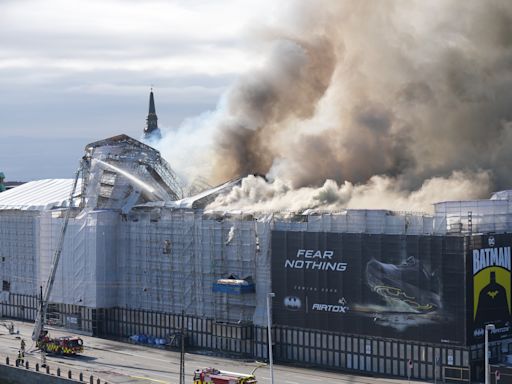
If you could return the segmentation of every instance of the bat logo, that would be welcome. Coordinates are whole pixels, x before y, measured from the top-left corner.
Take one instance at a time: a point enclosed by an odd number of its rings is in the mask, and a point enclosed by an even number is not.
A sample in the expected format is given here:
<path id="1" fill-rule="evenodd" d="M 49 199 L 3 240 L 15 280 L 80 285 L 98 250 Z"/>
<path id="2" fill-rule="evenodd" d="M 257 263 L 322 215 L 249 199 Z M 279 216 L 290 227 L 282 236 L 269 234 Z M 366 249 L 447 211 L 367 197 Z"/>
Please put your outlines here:
<path id="1" fill-rule="evenodd" d="M 284 305 L 286 308 L 287 309 L 292 311 L 296 311 L 300 309 L 302 305 L 301 301 L 298 297 L 294 296 L 288 296 L 284 298 Z"/>
<path id="2" fill-rule="evenodd" d="M 498 293 L 498 290 L 494 290 L 496 291 L 490 291 L 486 293 L 493 299 L 495 298 Z"/>
<path id="3" fill-rule="evenodd" d="M 492 236 L 491 235 L 488 239 L 488 243 L 490 247 L 494 247 L 495 243 L 495 238 Z"/>

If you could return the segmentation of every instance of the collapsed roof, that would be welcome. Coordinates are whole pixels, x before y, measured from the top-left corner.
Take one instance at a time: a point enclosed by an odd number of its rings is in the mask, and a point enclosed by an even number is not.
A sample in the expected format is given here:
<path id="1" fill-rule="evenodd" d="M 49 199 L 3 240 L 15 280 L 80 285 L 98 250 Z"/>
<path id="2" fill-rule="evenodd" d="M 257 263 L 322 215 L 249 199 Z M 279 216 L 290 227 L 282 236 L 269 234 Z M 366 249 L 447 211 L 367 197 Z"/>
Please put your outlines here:
<path id="1" fill-rule="evenodd" d="M 82 179 L 78 180 L 78 184 L 73 201 L 73 206 L 89 210 L 106 209 L 120 210 L 125 214 L 135 206 L 182 208 L 203 208 L 219 194 L 229 190 L 240 183 L 240 178 L 229 181 L 216 187 L 210 187 L 204 182 L 200 185 L 196 184 L 192 189 L 193 195 L 185 197 L 181 183 L 169 164 L 163 159 L 158 151 L 126 135 L 120 135 L 87 144 L 81 163 Z M 73 179 L 48 179 L 29 182 L 0 195 L 0 210 L 46 210 L 67 207 L 73 183 Z"/>
<path id="2" fill-rule="evenodd" d="M 89 144 L 85 148 L 85 154 L 83 164 L 83 180 L 82 185 L 83 207 L 93 209 L 120 209 L 124 211 L 129 211 L 133 205 L 159 201 L 173 201 L 183 198 L 183 190 L 180 182 L 168 163 L 163 159 L 158 151 L 126 135 L 119 135 Z"/>

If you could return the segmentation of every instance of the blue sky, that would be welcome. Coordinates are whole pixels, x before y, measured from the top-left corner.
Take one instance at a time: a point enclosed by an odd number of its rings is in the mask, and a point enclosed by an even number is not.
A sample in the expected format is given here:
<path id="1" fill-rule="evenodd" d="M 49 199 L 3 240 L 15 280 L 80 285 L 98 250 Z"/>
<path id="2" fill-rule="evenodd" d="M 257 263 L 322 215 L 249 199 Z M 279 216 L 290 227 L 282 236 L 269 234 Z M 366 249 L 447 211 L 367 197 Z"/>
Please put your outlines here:
<path id="1" fill-rule="evenodd" d="M 117 0 L 1 0 L 0 6 L 0 168 L 9 180 L 23 180 L 72 177 L 86 143 L 123 133 L 140 139 L 147 112 L 150 85 L 154 86 L 159 124 L 165 130 L 177 129 L 184 119 L 215 109 L 220 97 L 239 75 L 250 69 L 258 60 L 257 47 L 250 44 L 251 36 L 257 33 L 258 27 L 270 21 L 272 13 L 271 2 L 244 0 L 203 1 Z"/>

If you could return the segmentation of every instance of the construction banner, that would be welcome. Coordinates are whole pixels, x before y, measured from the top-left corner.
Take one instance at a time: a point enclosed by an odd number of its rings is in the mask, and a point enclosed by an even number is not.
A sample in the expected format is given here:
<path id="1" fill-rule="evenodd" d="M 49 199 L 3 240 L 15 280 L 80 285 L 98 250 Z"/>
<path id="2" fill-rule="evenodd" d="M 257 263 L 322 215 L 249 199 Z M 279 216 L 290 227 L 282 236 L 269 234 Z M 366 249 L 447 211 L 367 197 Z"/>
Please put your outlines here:
<path id="1" fill-rule="evenodd" d="M 468 339 L 471 344 L 483 343 L 484 339 L 485 325 L 490 324 L 494 325 L 494 329 L 489 334 L 491 340 L 512 337 L 512 331 L 511 327 L 512 317 L 511 254 L 512 234 L 495 235 L 478 235 L 467 238 L 468 300 Z"/>
<path id="2" fill-rule="evenodd" d="M 275 323 L 295 327 L 364 335 L 441 343 L 462 344 L 466 343 L 465 316 L 465 262 L 464 241 L 462 237 L 383 235 L 363 234 L 272 231 L 272 289 L 276 295 L 273 306 Z"/>

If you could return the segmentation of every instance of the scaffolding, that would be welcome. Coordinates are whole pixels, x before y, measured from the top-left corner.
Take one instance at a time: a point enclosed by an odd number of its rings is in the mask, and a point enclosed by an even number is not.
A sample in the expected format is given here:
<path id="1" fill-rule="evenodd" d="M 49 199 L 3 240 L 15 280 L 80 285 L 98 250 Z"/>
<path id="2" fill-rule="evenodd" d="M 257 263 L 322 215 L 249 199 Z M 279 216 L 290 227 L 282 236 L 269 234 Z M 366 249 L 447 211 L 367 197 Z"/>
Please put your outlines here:
<path id="1" fill-rule="evenodd" d="M 244 277 L 256 275 L 256 261 L 254 257 L 256 247 L 255 226 L 254 221 L 246 221 L 236 217 L 219 220 L 209 218 L 196 211 L 190 210 L 141 210 L 134 210 L 121 225 L 120 253 L 124 256 L 119 262 L 119 286 L 124 288 L 120 297 L 120 306 L 125 307 L 175 313 L 180 313 L 183 309 L 187 314 L 217 318 L 222 321 L 252 321 L 255 305 L 255 295 L 234 296 L 213 292 L 213 285 L 218 279 L 231 275 Z M 229 234 L 232 228 L 235 234 L 227 244 Z"/>
<path id="2" fill-rule="evenodd" d="M 34 288 L 37 282 L 39 246 L 38 240 L 39 220 L 37 212 L 31 211 L 24 211 L 6 210 L 0 212 L 0 302 L 8 302 L 10 293 L 13 292 L 30 295 L 35 293 Z"/>
<path id="3" fill-rule="evenodd" d="M 180 182 L 168 163 L 163 159 L 158 151 L 125 135 L 120 135 L 87 145 L 84 158 L 86 166 L 83 173 L 82 190 L 83 201 L 82 208 L 93 209 L 120 209 L 126 213 L 136 204 L 141 204 L 152 201 L 173 201 L 183 198 L 183 190 Z"/>
<path id="4" fill-rule="evenodd" d="M 503 233 L 512 231 L 512 204 L 507 200 L 490 199 L 492 200 L 457 201 L 443 202 L 435 204 L 435 209 L 433 225 L 433 232 L 436 234 L 464 234 L 487 233 Z"/>
<path id="5" fill-rule="evenodd" d="M 155 150 L 126 136 L 122 135 L 87 145 L 80 208 L 73 208 L 50 301 L 58 304 L 95 309 L 120 308 L 176 314 L 182 313 L 228 323 L 266 325 L 266 294 L 271 291 L 271 253 L 270 246 L 272 231 L 350 233 L 365 234 L 461 236 L 466 234 L 512 232 L 512 191 L 498 192 L 489 200 L 435 203 L 435 214 L 373 210 L 345 210 L 338 212 L 309 211 L 302 213 L 283 212 L 271 213 L 220 212 L 204 210 L 205 204 L 218 194 L 225 193 L 241 180 L 236 179 L 186 199 L 175 200 L 183 197 L 180 185 L 171 168 Z M 64 218 L 65 204 L 61 197 L 66 181 L 53 185 L 51 199 L 43 199 L 36 205 L 31 202 L 5 199 L 2 207 L 0 196 L 0 247 L 2 287 L 0 301 L 8 301 L 10 293 L 36 295 L 48 275 Z M 255 286 L 245 291 L 214 290 L 214 286 L 222 279 L 249 281 Z M 8 197 L 9 191 L 1 194 Z"/>

